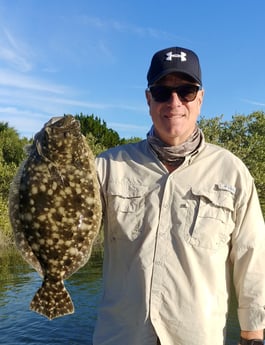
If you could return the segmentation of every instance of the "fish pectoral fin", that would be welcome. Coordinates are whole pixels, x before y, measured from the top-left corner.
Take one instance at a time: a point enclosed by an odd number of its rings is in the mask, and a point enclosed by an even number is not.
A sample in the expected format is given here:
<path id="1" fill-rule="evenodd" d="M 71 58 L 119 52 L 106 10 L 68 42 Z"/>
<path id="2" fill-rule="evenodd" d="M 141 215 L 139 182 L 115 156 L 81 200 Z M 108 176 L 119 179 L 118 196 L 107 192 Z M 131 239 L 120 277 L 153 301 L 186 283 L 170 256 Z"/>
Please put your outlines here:
<path id="1" fill-rule="evenodd" d="M 63 280 L 59 280 L 55 281 L 49 278 L 45 278 L 40 289 L 37 292 L 33 298 L 30 305 L 30 309 L 46 317 L 51 320 L 55 318 L 74 313 L 74 306 L 70 296 L 64 285 Z"/>

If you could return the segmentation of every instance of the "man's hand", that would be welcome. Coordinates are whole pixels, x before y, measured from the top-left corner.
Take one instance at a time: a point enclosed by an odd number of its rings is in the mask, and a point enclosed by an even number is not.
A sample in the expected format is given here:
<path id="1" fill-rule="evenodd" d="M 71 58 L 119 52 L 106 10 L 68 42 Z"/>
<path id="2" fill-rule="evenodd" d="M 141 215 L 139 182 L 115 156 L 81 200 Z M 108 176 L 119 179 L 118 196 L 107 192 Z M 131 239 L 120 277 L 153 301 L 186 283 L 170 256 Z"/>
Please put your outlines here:
<path id="1" fill-rule="evenodd" d="M 240 334 L 241 337 L 245 339 L 262 339 L 262 341 L 264 337 L 263 330 L 251 331 L 244 331 L 242 330 Z"/>

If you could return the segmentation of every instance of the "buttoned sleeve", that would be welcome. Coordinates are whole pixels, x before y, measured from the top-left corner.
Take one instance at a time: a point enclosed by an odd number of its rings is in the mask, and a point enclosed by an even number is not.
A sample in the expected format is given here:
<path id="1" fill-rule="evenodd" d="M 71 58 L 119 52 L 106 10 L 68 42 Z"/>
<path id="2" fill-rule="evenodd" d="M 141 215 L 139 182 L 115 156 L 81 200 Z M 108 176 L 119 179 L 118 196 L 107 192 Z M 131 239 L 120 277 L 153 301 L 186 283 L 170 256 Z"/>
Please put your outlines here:
<path id="1" fill-rule="evenodd" d="M 241 199 L 241 204 L 237 210 L 236 217 L 236 226 L 233 234 L 232 241 L 231 259 L 233 263 L 233 277 L 238 303 L 238 316 L 241 329 L 247 331 L 265 329 L 265 268 L 264 264 L 265 256 L 265 229 L 264 222 L 255 186 L 253 180 L 249 178 L 250 183 L 244 184 L 245 196 Z"/>

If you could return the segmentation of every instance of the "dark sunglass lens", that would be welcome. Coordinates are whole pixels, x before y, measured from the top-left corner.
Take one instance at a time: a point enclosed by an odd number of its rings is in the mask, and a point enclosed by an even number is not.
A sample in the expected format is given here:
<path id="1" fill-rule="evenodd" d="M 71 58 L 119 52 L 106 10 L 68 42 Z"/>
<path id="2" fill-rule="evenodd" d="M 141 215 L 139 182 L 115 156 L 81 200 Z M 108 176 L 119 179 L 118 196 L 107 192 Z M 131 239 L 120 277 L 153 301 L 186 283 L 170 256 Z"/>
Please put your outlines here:
<path id="1" fill-rule="evenodd" d="M 176 91 L 180 98 L 185 101 L 189 102 L 193 101 L 196 97 L 197 93 L 199 89 L 199 87 L 195 85 L 182 85 L 177 88 L 176 87 Z"/>
<path id="2" fill-rule="evenodd" d="M 150 91 L 154 100 L 158 102 L 165 102 L 169 100 L 171 96 L 172 92 L 172 89 L 169 88 L 164 86 L 152 86 L 154 87 L 150 87 Z"/>

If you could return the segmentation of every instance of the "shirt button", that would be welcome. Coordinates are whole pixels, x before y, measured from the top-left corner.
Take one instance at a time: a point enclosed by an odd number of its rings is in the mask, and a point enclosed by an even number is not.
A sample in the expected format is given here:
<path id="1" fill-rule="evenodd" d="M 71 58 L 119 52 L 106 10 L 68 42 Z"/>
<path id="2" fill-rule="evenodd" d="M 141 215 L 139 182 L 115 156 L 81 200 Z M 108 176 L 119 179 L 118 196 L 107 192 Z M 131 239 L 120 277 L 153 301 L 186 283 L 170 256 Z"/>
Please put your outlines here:
<path id="1" fill-rule="evenodd" d="M 190 244 L 193 245 L 198 246 L 199 244 L 199 240 L 196 238 L 192 238 L 194 237 L 190 238 Z"/>

